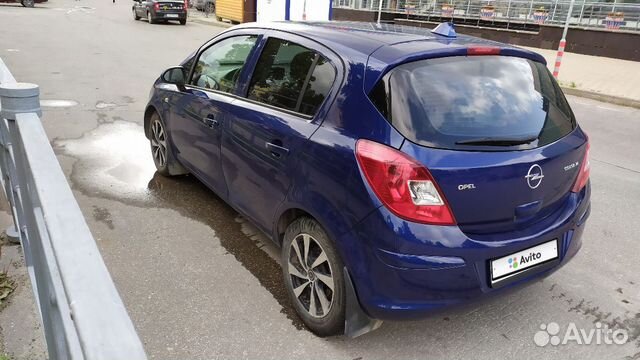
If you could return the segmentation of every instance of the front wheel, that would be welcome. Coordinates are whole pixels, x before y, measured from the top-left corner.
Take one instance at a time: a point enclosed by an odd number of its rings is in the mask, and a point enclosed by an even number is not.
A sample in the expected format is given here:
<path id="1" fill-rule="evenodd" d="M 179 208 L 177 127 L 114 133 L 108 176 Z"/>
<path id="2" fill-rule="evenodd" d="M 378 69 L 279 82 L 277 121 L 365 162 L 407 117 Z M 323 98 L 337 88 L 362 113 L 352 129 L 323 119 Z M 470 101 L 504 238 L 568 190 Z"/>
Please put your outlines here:
<path id="1" fill-rule="evenodd" d="M 22 6 L 25 7 L 34 7 L 34 0 L 22 0 L 21 3 Z"/>
<path id="2" fill-rule="evenodd" d="M 334 245 L 318 222 L 311 218 L 303 217 L 294 221 L 286 230 L 282 247 L 282 262 L 285 286 L 296 311 L 308 328 L 319 336 L 330 336 L 344 333 L 346 299 L 345 298 L 344 266 Z"/>
<path id="3" fill-rule="evenodd" d="M 154 163 L 158 172 L 164 176 L 181 175 L 188 173 L 184 167 L 178 162 L 174 155 L 168 133 L 167 132 L 164 123 L 158 114 L 154 112 L 150 119 L 149 132 L 150 145 Z"/>
<path id="4" fill-rule="evenodd" d="M 138 16 L 135 9 L 132 10 L 134 20 L 139 20 L 140 18 L 140 16 Z"/>

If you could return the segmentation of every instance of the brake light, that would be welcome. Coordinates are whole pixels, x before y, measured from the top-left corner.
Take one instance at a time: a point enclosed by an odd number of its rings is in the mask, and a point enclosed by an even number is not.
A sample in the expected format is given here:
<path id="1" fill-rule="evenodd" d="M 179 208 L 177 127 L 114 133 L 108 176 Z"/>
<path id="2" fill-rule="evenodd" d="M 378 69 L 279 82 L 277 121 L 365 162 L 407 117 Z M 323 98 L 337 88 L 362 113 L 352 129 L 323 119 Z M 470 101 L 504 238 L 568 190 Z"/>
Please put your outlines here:
<path id="1" fill-rule="evenodd" d="M 499 55 L 500 53 L 500 49 L 499 47 L 487 46 L 472 46 L 467 48 L 467 54 L 468 56 L 489 55 Z"/>
<path id="2" fill-rule="evenodd" d="M 367 140 L 361 139 L 356 143 L 356 157 L 359 165 L 368 183 L 385 207 L 398 216 L 406 220 L 428 224 L 447 225 L 454 225 L 455 221 L 452 213 L 436 182 L 426 168 L 415 160 L 402 152 L 381 144 Z"/>
<path id="3" fill-rule="evenodd" d="M 154 2 L 153 7 L 154 5 L 154 10 L 158 11 L 160 8 L 160 4 L 158 2 Z"/>
<path id="4" fill-rule="evenodd" d="M 188 0 L 184 0 L 184 10 L 187 10 L 188 8 Z"/>
<path id="5" fill-rule="evenodd" d="M 586 185 L 590 175 L 590 144 L 587 139 L 586 149 L 581 166 L 579 171 L 578 176 L 571 191 L 575 193 L 580 192 Z"/>

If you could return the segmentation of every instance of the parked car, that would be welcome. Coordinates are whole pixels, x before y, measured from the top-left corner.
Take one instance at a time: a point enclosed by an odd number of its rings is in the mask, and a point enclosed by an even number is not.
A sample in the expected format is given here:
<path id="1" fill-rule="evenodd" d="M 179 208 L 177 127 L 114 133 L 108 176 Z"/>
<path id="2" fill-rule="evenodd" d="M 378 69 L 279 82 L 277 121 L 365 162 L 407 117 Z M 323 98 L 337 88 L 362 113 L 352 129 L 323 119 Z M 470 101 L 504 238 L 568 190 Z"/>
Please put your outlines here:
<path id="1" fill-rule="evenodd" d="M 46 0 L 0 0 L 0 3 L 11 3 L 18 2 L 24 7 L 34 7 L 35 3 L 42 3 L 48 1 Z"/>
<path id="2" fill-rule="evenodd" d="M 152 24 L 159 22 L 166 22 L 170 20 L 177 20 L 181 25 L 185 25 L 187 20 L 188 0 L 181 1 L 177 0 L 134 0 L 132 11 L 134 20 L 138 20 L 141 18 L 146 18 L 149 23 Z"/>
<path id="3" fill-rule="evenodd" d="M 457 36 L 447 24 L 439 26 L 433 34 L 425 29 L 380 24 L 283 22 L 235 26 L 213 38 L 178 66 L 166 70 L 154 84 L 143 123 L 157 171 L 167 176 L 191 173 L 268 235 L 281 249 L 284 281 L 294 308 L 310 330 L 322 336 L 344 333 L 354 336 L 376 328 L 383 319 L 416 319 L 440 308 L 472 300 L 545 277 L 568 262 L 577 253 L 590 209 L 589 144 L 556 80 L 550 74 L 541 55 L 524 49 L 468 36 Z"/>
<path id="4" fill-rule="evenodd" d="M 201 11 L 205 11 L 209 13 L 215 13 L 215 4 L 216 4 L 215 0 L 195 0 L 195 5 L 196 9 Z"/>

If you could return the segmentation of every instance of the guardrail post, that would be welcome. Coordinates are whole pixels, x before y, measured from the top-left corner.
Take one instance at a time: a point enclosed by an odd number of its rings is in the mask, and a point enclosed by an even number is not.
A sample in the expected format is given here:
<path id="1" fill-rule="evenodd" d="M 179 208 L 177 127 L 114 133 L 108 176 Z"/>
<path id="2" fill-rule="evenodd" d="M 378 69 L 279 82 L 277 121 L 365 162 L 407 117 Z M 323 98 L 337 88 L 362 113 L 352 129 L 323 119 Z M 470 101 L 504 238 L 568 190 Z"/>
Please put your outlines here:
<path id="1" fill-rule="evenodd" d="M 1 106 L 0 117 L 5 119 L 9 122 L 15 122 L 17 114 L 32 112 L 36 113 L 41 117 L 41 112 L 39 100 L 39 87 L 35 84 L 11 82 L 0 84 L 0 102 Z M 5 231 L 8 240 L 13 243 L 20 243 L 21 238 L 20 234 L 18 218 L 15 210 L 12 210 L 13 223 Z M 7 134 L 2 134 L 2 142 L 7 152 L 11 146 L 11 141 Z M 9 188 L 5 189 L 7 197 L 13 198 L 14 189 Z M 3 174 L 7 177 L 4 184 L 19 184 L 16 180 L 12 181 L 8 181 L 9 174 Z M 6 157 L 3 157 L 3 161 L 6 161 Z M 16 204 L 12 200 L 11 204 Z"/>
<path id="2" fill-rule="evenodd" d="M 41 112 L 39 98 L 39 88 L 37 85 L 28 83 L 5 83 L 0 85 L 0 99 L 1 109 L 0 116 L 6 118 L 4 119 L 16 121 L 16 114 L 33 112 L 41 116 Z"/>

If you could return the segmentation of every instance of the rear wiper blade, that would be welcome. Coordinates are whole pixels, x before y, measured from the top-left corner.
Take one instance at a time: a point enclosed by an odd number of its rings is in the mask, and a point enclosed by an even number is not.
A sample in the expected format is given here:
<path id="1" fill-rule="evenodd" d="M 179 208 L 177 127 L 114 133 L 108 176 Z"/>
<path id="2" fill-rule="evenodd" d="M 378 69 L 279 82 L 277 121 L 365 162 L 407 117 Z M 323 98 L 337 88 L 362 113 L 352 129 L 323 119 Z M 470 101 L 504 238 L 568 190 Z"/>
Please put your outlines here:
<path id="1" fill-rule="evenodd" d="M 462 145 L 495 146 L 510 146 L 528 144 L 538 139 L 537 135 L 536 137 L 522 138 L 495 138 L 491 137 L 477 138 L 462 140 L 456 142 L 456 144 Z"/>

